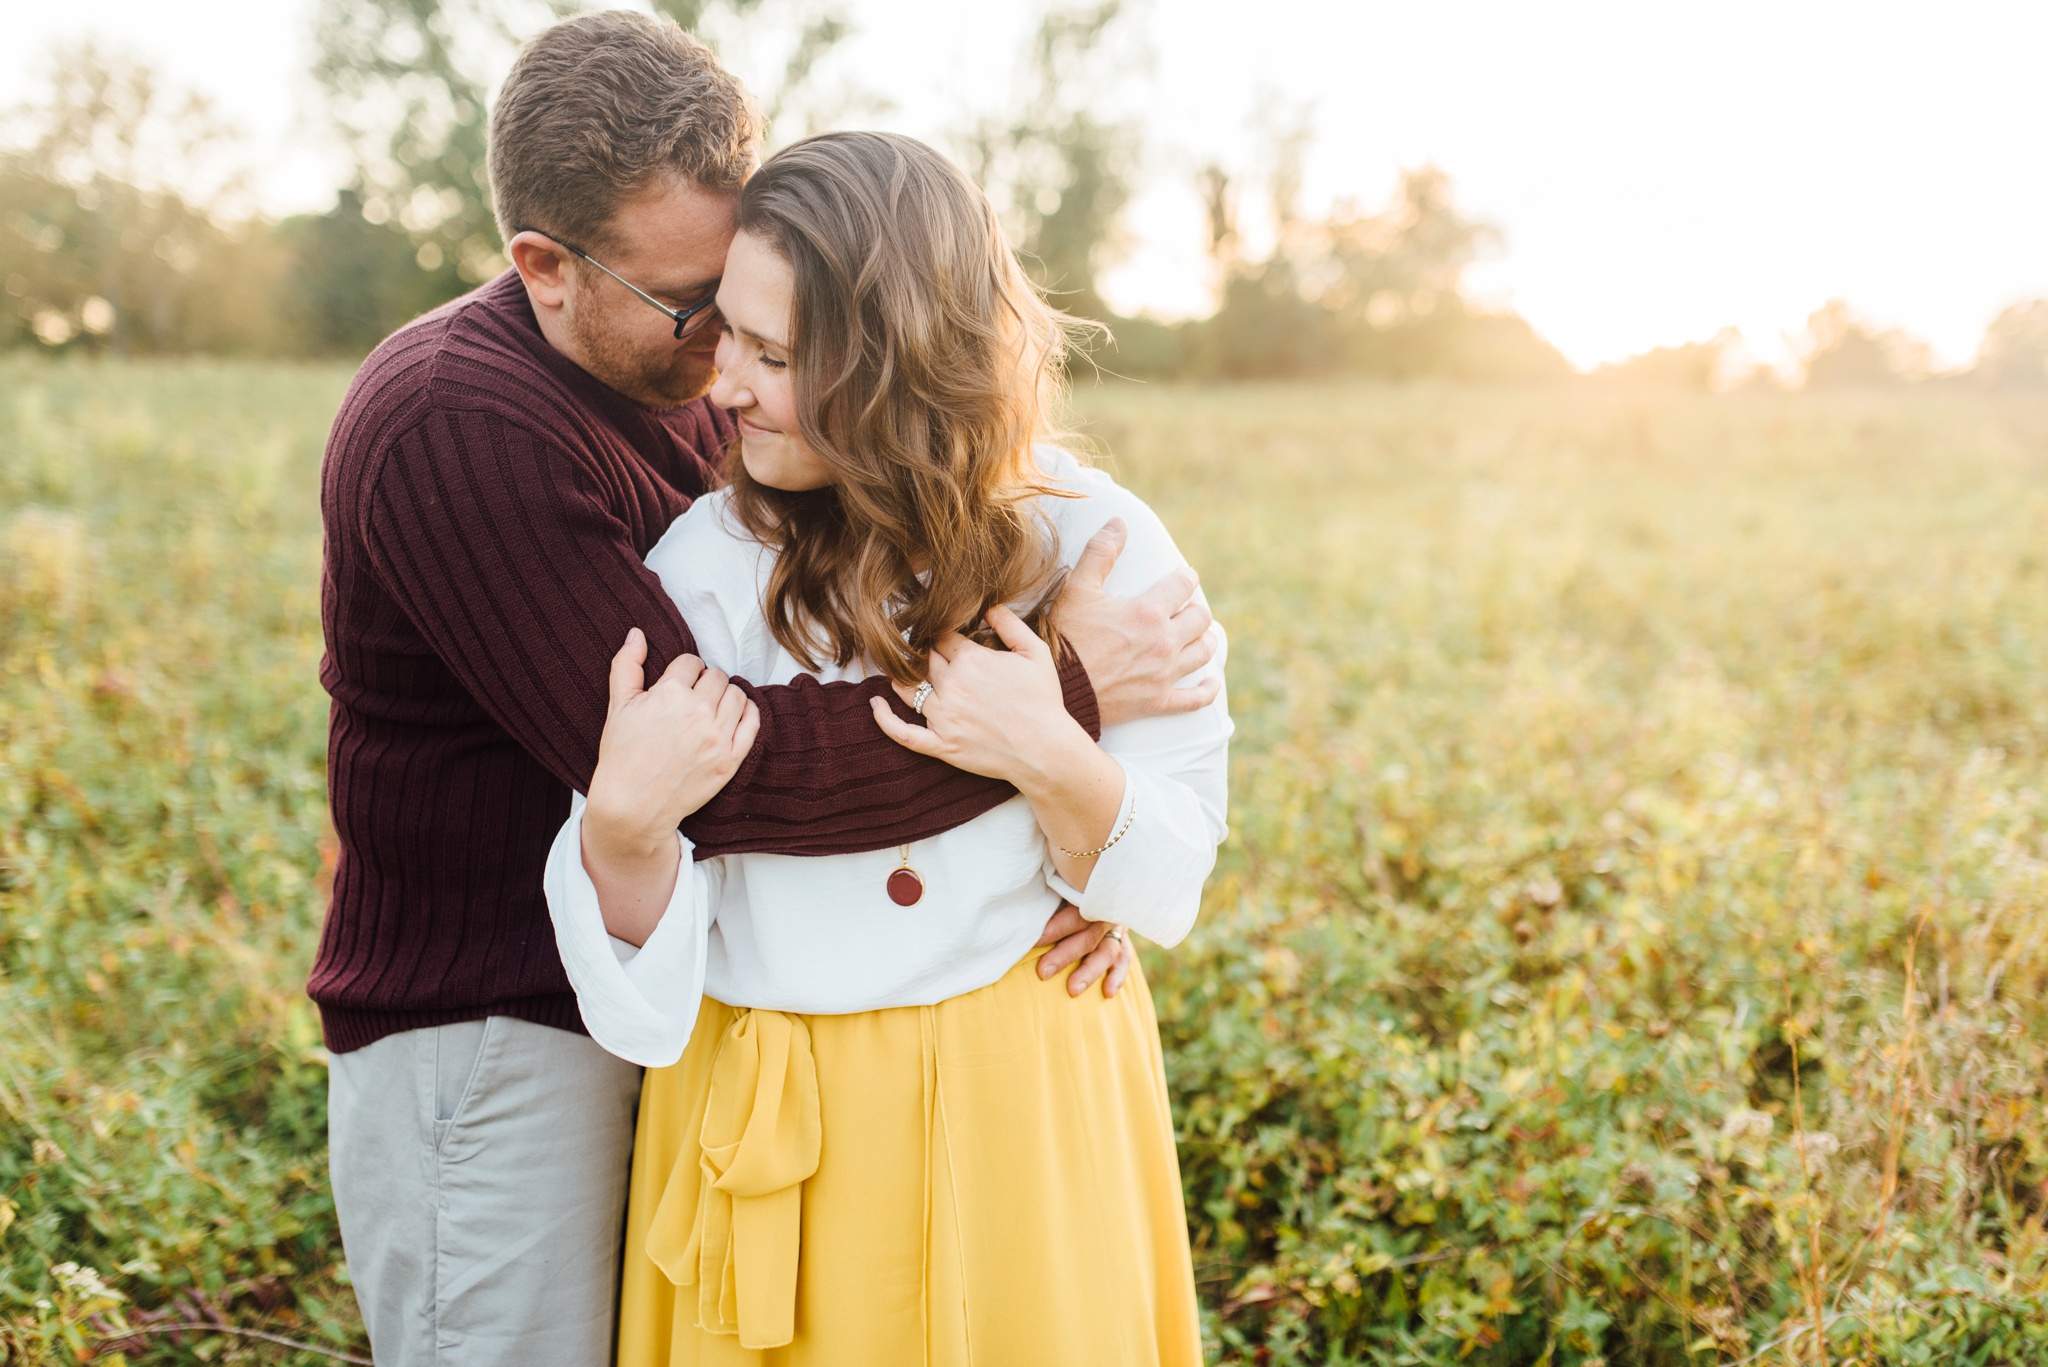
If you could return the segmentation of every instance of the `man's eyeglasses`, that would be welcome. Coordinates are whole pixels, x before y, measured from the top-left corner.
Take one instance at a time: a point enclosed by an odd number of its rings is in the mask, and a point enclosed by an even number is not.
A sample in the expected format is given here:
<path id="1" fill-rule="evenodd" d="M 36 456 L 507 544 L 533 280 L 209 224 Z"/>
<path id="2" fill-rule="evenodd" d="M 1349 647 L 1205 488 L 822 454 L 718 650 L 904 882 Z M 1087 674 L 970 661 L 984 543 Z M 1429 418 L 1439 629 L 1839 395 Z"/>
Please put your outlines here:
<path id="1" fill-rule="evenodd" d="M 684 310 L 672 307 L 616 273 L 581 248 L 542 230 L 523 229 L 520 231 L 533 231 L 562 247 L 617 281 L 642 300 L 673 320 L 675 324 L 674 338 L 680 340 L 697 332 L 714 316 L 715 293 Z"/>

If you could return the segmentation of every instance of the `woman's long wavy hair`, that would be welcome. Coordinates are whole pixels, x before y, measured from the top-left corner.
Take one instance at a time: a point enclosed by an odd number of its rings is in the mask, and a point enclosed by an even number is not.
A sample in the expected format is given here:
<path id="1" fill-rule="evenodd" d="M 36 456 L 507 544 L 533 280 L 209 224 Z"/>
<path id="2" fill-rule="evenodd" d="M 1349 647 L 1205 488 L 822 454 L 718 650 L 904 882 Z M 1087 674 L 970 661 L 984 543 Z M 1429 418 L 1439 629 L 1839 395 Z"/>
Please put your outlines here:
<path id="1" fill-rule="evenodd" d="M 973 631 L 990 606 L 1011 601 L 1035 605 L 1027 620 L 1050 640 L 1049 605 L 1059 583 L 1057 545 L 1032 497 L 1050 492 L 1032 455 L 1059 393 L 1071 322 L 1046 304 L 1019 268 L 988 199 L 960 170 L 923 142 L 889 133 L 845 132 L 811 137 L 774 155 L 744 187 L 737 228 L 774 246 L 794 270 L 791 359 L 802 438 L 833 472 L 834 485 L 805 493 L 774 490 L 749 477 L 736 449 L 726 461 L 733 510 L 744 529 L 777 552 L 762 607 L 774 637 L 808 668 L 861 661 L 901 683 L 922 680 L 932 644 L 948 631 Z"/>

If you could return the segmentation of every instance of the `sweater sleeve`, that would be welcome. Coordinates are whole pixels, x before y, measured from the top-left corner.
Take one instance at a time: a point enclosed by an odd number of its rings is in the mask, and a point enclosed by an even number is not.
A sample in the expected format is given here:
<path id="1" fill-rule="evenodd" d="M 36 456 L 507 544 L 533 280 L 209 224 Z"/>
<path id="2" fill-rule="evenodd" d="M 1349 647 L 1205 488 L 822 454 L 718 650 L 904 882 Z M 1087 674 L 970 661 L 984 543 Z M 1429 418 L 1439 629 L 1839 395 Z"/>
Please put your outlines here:
<path id="1" fill-rule="evenodd" d="M 525 749 L 572 789 L 587 791 L 605 718 L 609 661 L 634 625 L 648 636 L 650 679 L 695 645 L 688 628 L 592 479 L 567 457 L 524 428 L 491 415 L 436 410 L 395 438 L 359 495 L 355 522 L 376 577 L 478 704 Z M 743 685 L 761 710 L 760 738 L 731 783 L 683 826 L 701 859 L 724 853 L 832 854 L 884 848 L 936 834 L 994 808 L 1013 794 L 1009 785 L 966 773 L 893 744 L 874 723 L 868 700 L 877 695 L 915 722 L 883 679 L 859 683 Z M 1087 675 L 1075 664 L 1063 673 L 1069 710 L 1095 735 L 1100 725 Z"/>

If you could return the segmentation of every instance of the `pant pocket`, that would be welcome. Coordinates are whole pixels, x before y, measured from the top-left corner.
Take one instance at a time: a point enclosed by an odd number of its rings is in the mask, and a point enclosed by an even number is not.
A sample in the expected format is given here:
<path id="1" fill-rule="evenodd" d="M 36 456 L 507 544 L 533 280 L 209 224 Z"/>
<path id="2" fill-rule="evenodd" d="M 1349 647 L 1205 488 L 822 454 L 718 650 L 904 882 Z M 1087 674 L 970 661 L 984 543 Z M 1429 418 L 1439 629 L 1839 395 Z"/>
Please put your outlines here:
<path id="1" fill-rule="evenodd" d="M 481 1019 L 434 1028 L 434 1143 L 438 1152 L 457 1124 L 469 1099 L 475 1092 L 482 1059 L 495 1018 Z"/>

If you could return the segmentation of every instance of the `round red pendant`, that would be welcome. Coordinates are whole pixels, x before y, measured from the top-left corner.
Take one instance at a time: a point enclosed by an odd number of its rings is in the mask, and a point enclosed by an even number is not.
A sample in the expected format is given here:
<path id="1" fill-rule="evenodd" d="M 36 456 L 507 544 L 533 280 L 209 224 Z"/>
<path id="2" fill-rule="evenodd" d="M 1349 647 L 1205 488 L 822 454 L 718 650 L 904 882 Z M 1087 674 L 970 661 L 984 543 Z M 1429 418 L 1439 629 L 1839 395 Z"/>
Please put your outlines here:
<path id="1" fill-rule="evenodd" d="M 916 904 L 922 897 L 924 890 L 923 879 L 914 869 L 901 867 L 893 871 L 887 879 L 887 891 L 892 901 L 898 905 L 907 907 Z"/>

